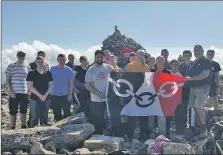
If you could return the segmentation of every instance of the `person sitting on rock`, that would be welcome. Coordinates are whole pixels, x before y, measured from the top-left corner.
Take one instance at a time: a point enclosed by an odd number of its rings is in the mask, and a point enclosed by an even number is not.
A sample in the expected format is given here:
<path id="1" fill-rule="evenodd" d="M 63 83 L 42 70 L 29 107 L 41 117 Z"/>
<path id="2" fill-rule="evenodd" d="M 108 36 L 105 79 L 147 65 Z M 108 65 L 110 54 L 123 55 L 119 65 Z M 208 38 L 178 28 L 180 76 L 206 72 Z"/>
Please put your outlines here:
<path id="1" fill-rule="evenodd" d="M 47 120 L 48 122 L 48 113 L 50 102 L 49 95 L 51 90 L 52 80 L 53 80 L 50 71 L 45 71 L 44 68 L 44 58 L 40 56 L 39 55 L 36 59 L 37 69 L 36 69 L 33 71 L 29 72 L 26 81 L 27 81 L 29 90 L 31 90 L 30 104 L 31 120 L 31 127 L 37 126 L 38 124 L 39 119 L 40 121 L 40 125 L 48 125 Z"/>
<path id="2" fill-rule="evenodd" d="M 18 107 L 20 107 L 20 112 L 21 128 L 27 128 L 26 124 L 26 120 L 27 106 L 29 102 L 28 97 L 28 89 L 26 79 L 30 68 L 29 66 L 24 64 L 24 61 L 26 54 L 24 51 L 17 51 L 17 60 L 15 63 L 11 63 L 7 68 L 5 72 L 6 76 L 6 81 L 10 96 L 9 103 L 10 123 L 11 130 L 16 128 L 16 116 L 18 111 Z"/>

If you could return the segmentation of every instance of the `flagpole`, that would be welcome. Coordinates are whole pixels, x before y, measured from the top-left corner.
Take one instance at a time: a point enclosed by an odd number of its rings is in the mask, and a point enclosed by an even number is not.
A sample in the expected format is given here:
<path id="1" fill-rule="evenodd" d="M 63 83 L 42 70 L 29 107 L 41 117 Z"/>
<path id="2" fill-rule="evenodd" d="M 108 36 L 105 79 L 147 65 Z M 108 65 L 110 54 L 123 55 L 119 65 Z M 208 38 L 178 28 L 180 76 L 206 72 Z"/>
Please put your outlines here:
<path id="1" fill-rule="evenodd" d="M 108 103 L 108 97 L 107 99 L 109 85 L 109 79 L 107 81 L 106 96 L 106 107 L 109 120 L 110 118 L 110 113 Z M 110 79 L 110 72 L 108 75 L 108 79 L 109 77 Z"/>

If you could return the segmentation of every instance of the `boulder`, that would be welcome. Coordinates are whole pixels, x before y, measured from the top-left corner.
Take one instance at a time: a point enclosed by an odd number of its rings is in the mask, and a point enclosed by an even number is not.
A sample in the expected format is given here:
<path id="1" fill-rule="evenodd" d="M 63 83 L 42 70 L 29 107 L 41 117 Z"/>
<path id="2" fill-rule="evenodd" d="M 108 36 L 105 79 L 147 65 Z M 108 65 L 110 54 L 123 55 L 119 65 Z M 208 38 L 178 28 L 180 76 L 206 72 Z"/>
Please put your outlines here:
<path id="1" fill-rule="evenodd" d="M 17 152 L 16 155 L 28 155 L 28 153 L 24 152 L 21 150 Z"/>
<path id="2" fill-rule="evenodd" d="M 1 101 L 2 106 L 3 105 L 8 104 L 8 99 L 6 98 L 2 98 Z"/>
<path id="3" fill-rule="evenodd" d="M 165 144 L 164 142 L 163 149 L 163 154 L 195 154 L 194 148 L 190 145 L 188 144 L 178 143 L 166 142 Z"/>
<path id="4" fill-rule="evenodd" d="M 81 124 L 89 122 L 87 120 L 87 118 L 83 112 L 80 113 L 76 114 L 69 117 L 60 121 L 56 122 L 53 126 L 59 127 L 61 126 L 75 124 Z"/>
<path id="5" fill-rule="evenodd" d="M 106 150 L 104 149 L 98 149 L 100 150 L 96 150 L 91 153 L 92 154 L 99 155 L 97 154 L 103 155 L 107 155 L 108 154 Z"/>
<path id="6" fill-rule="evenodd" d="M 54 152 L 49 151 L 45 149 L 44 149 L 42 144 L 38 142 L 34 142 L 31 149 L 30 154 L 57 154 Z"/>
<path id="7" fill-rule="evenodd" d="M 91 154 L 91 150 L 90 152 L 88 148 L 79 148 L 81 149 L 77 149 L 72 153 L 75 154 L 82 155 Z"/>
<path id="8" fill-rule="evenodd" d="M 137 153 L 138 154 L 149 154 L 149 152 L 152 153 L 152 149 L 154 145 L 155 141 L 156 140 L 150 139 L 146 141 L 140 148 Z"/>
<path id="9" fill-rule="evenodd" d="M 203 154 L 204 150 L 204 145 L 206 144 L 207 140 L 208 139 L 204 139 L 196 141 L 192 143 L 191 142 L 191 147 L 192 145 L 194 149 L 196 154 Z"/>
<path id="10" fill-rule="evenodd" d="M 58 153 L 59 154 L 73 154 L 70 150 L 66 148 L 62 148 Z"/>
<path id="11" fill-rule="evenodd" d="M 49 151 L 54 152 L 56 153 L 56 149 L 55 145 L 53 141 L 48 142 L 45 146 L 44 144 L 43 148 Z"/>
<path id="12" fill-rule="evenodd" d="M 2 155 L 12 155 L 12 153 L 10 152 L 2 152 Z"/>
<path id="13" fill-rule="evenodd" d="M 84 148 L 88 148 L 91 152 L 92 151 L 104 148 L 108 153 L 119 150 L 123 148 L 124 139 L 123 138 L 115 137 L 100 135 L 93 135 L 93 136 L 84 142 Z"/>
<path id="14" fill-rule="evenodd" d="M 7 130 L 9 131 L 2 130 L 2 142 L 1 147 L 2 145 L 2 151 L 8 151 L 10 152 L 16 149 L 18 149 L 28 151 L 31 149 L 32 142 L 36 141 L 41 143 L 46 144 L 52 140 L 55 145 L 56 149 L 59 150 L 62 148 L 66 148 L 69 147 L 73 148 L 77 148 L 93 133 L 94 133 L 95 129 L 93 125 L 88 123 L 83 123 L 85 124 L 79 124 L 67 125 L 59 127 L 52 126 L 32 128 L 23 130 L 22 129 L 16 130 Z"/>

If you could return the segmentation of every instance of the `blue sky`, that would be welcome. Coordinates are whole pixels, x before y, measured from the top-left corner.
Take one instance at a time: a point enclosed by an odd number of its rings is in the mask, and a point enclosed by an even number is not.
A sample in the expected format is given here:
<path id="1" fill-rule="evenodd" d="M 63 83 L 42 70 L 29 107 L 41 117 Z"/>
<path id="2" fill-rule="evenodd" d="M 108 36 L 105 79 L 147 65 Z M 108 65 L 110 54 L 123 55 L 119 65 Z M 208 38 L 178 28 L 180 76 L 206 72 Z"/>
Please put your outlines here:
<path id="1" fill-rule="evenodd" d="M 167 2 L 85 2 L 45 2 L 41 1 L 37 2 L 8 2 L 4 1 L 2 4 L 2 45 L 3 49 L 10 48 L 20 42 L 31 42 L 35 40 L 39 40 L 48 44 L 52 43 L 64 48 L 74 48 L 79 50 L 83 50 L 95 45 L 99 45 L 107 36 L 113 32 L 114 25 L 118 25 L 120 31 L 135 39 L 145 47 L 151 46 L 154 47 L 188 47 L 198 43 L 202 44 L 206 47 L 215 46 L 221 48 L 223 47 L 223 22 L 222 18 L 223 12 L 223 2 Z"/>

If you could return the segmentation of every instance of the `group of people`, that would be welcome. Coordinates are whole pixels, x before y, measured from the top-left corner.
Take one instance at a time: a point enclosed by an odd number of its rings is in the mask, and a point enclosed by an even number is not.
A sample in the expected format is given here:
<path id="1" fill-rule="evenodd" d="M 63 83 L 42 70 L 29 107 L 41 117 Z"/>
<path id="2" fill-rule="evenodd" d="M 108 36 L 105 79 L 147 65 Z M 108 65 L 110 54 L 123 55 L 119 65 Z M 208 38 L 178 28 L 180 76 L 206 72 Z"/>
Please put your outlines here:
<path id="1" fill-rule="evenodd" d="M 48 112 L 50 108 L 53 110 L 54 120 L 58 121 L 71 115 L 71 103 L 80 105 L 80 111 L 85 113 L 91 123 L 94 124 L 96 133 L 101 135 L 106 127 L 106 121 L 104 116 L 106 109 L 106 92 L 108 84 L 108 77 L 110 72 L 162 72 L 167 74 L 171 74 L 179 76 L 184 76 L 187 80 L 183 86 L 182 97 L 182 101 L 177 108 L 174 117 L 141 116 L 137 117 L 121 116 L 112 123 L 114 132 L 116 136 L 125 136 L 132 140 L 137 119 L 140 125 L 140 138 L 148 138 L 149 134 L 157 127 L 160 134 L 164 134 L 168 136 L 175 123 L 176 133 L 182 134 L 187 125 L 187 115 L 193 110 L 195 114 L 195 124 L 190 126 L 194 135 L 202 137 L 206 136 L 207 132 L 205 115 L 203 108 L 207 97 L 210 96 L 216 108 L 218 108 L 219 81 L 219 73 L 221 69 L 219 64 L 213 60 L 215 52 L 214 50 L 208 50 L 205 57 L 205 51 L 201 45 L 195 45 L 193 53 L 196 59 L 192 62 L 192 52 L 188 50 L 183 51 L 182 55 L 178 59 L 168 60 L 169 54 L 168 49 L 163 49 L 160 56 L 154 57 L 143 50 L 139 50 L 131 53 L 126 57 L 124 57 L 122 65 L 117 65 L 118 58 L 108 50 L 96 50 L 94 63 L 90 65 L 86 56 L 79 57 L 80 65 L 78 66 L 74 65 L 75 56 L 72 54 L 68 54 L 68 63 L 66 63 L 66 56 L 60 53 L 57 57 L 58 65 L 50 67 L 45 61 L 47 54 L 43 51 L 39 51 L 35 61 L 27 65 L 24 62 L 26 54 L 25 51 L 17 51 L 17 61 L 9 65 L 5 72 L 6 74 L 6 80 L 10 96 L 9 102 L 10 122 L 11 129 L 16 129 L 16 116 L 19 108 L 21 124 L 21 128 L 34 127 L 38 125 L 48 125 Z M 27 122 L 26 116 L 28 105 L 30 108 L 29 118 Z"/>

